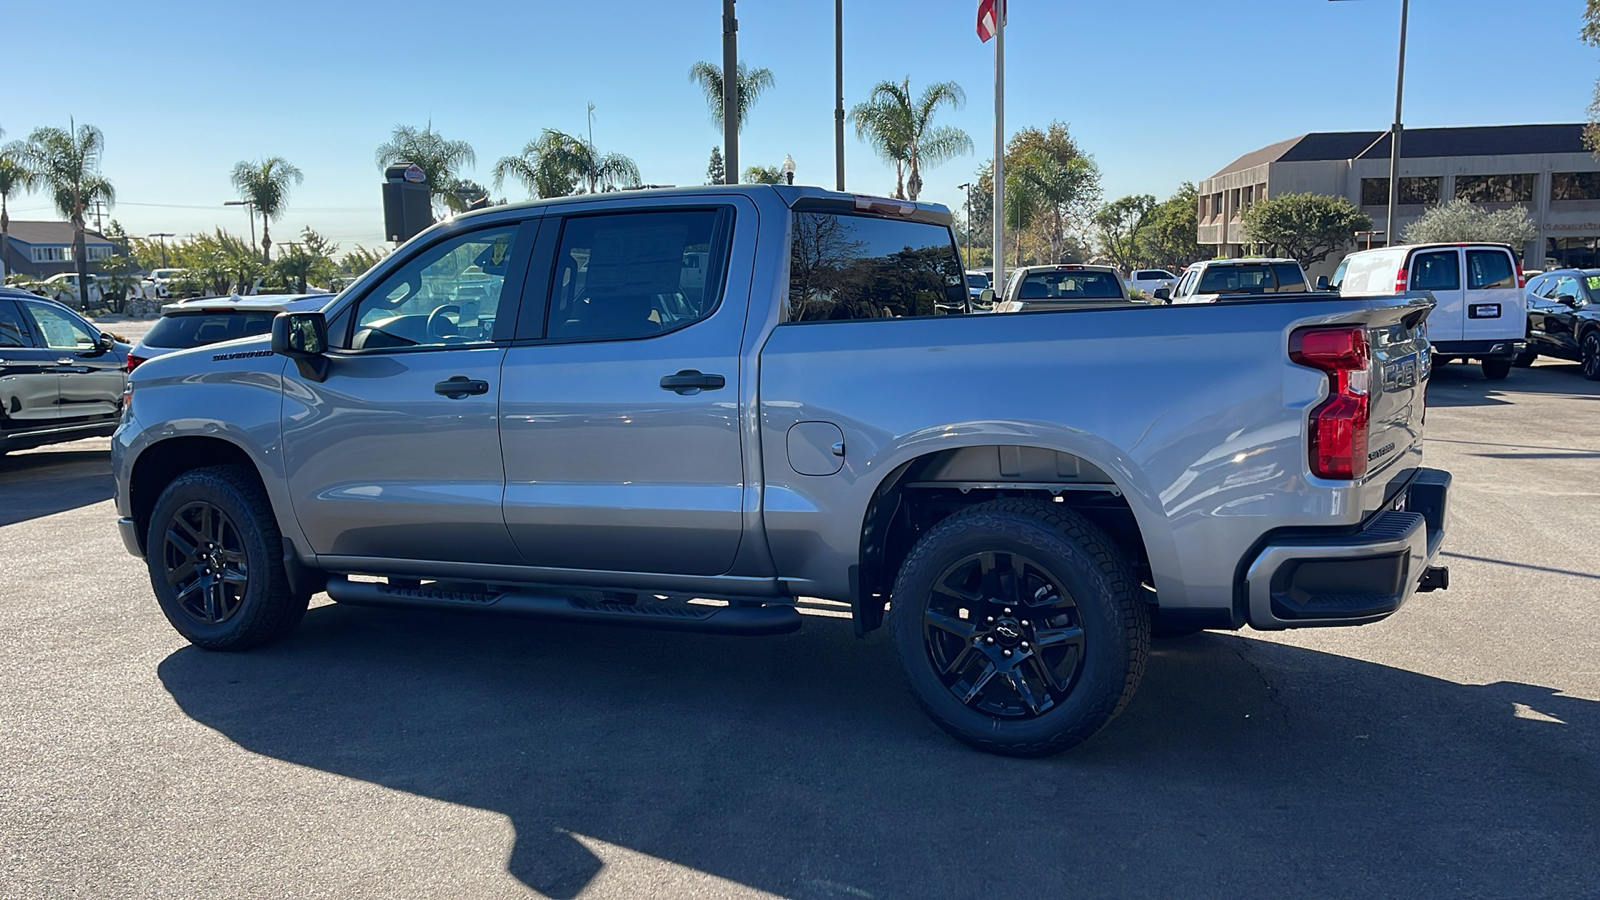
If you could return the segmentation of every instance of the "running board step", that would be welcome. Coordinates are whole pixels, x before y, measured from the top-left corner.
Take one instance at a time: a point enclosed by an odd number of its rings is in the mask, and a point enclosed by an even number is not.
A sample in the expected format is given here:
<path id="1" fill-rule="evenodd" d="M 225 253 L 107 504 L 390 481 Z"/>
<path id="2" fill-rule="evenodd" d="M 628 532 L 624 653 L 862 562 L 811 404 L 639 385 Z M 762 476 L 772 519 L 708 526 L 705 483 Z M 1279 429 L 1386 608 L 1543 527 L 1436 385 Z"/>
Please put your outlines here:
<path id="1" fill-rule="evenodd" d="M 502 593 L 470 593 L 429 588 L 401 588 L 378 582 L 352 581 L 342 576 L 331 576 L 326 587 L 327 594 L 338 603 L 371 607 L 474 611 L 578 623 L 618 625 L 676 631 L 749 636 L 785 634 L 800 630 L 803 618 L 793 605 L 715 606 L 613 603 L 529 590 L 515 590 Z"/>

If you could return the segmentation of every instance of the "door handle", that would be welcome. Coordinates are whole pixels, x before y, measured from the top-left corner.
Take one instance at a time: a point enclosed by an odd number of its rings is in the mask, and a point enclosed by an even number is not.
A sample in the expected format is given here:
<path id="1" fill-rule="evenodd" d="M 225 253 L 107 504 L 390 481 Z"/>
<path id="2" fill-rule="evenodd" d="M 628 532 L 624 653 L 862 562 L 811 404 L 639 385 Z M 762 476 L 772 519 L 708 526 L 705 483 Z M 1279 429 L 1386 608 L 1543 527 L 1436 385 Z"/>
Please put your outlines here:
<path id="1" fill-rule="evenodd" d="M 471 395 L 479 395 L 486 394 L 490 388 L 487 381 L 467 378 L 466 376 L 457 375 L 435 384 L 434 389 L 436 393 L 451 399 L 463 399 Z"/>
<path id="2" fill-rule="evenodd" d="M 691 395 L 703 390 L 716 390 L 724 387 L 726 383 L 724 376 L 716 374 L 703 374 L 697 370 L 687 369 L 672 375 L 664 376 L 660 379 L 660 387 L 665 390 L 670 390 L 683 395 Z"/>

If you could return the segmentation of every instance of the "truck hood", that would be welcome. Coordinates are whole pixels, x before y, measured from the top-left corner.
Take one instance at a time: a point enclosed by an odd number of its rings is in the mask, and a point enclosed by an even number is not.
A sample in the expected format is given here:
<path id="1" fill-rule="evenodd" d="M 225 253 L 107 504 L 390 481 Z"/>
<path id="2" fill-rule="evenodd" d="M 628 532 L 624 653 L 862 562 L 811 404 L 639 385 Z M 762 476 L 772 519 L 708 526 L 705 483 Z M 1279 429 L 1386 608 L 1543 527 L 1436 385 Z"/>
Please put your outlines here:
<path id="1" fill-rule="evenodd" d="M 163 353 L 140 365 L 130 376 L 130 382 L 135 385 L 150 379 L 180 377 L 184 375 L 228 371 L 278 371 L 284 361 L 270 350 L 270 336 L 259 335 Z"/>

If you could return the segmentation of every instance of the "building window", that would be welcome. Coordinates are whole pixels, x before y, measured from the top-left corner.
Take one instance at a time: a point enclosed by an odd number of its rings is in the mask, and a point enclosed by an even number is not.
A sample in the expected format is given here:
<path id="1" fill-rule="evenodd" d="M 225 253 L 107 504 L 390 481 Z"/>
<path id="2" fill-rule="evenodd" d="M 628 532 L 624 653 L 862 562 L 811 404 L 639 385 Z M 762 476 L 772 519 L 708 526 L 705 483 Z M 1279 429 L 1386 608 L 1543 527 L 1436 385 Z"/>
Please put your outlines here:
<path id="1" fill-rule="evenodd" d="M 1458 176 L 1456 180 L 1456 198 L 1478 203 L 1533 202 L 1537 176 L 1533 174 Z"/>
<path id="2" fill-rule="evenodd" d="M 90 261 L 109 259 L 112 255 L 113 248 L 108 246 L 86 246 L 87 257 Z"/>
<path id="3" fill-rule="evenodd" d="M 1439 202 L 1442 190 L 1442 177 L 1436 176 L 1402 177 L 1400 181 L 1398 201 L 1399 205 L 1431 205 Z M 1361 205 L 1366 206 L 1386 206 L 1389 199 L 1389 178 L 1362 178 L 1361 183 Z"/>
<path id="4" fill-rule="evenodd" d="M 1214 218 L 1219 218 L 1223 215 L 1224 199 L 1223 192 L 1219 192 L 1212 195 L 1211 204 L 1211 213 Z"/>
<path id="5" fill-rule="evenodd" d="M 32 261 L 42 263 L 64 262 L 72 260 L 72 247 L 51 247 L 32 247 Z"/>
<path id="6" fill-rule="evenodd" d="M 1551 201 L 1600 200 L 1600 172 L 1583 172 L 1561 173 L 1552 173 Z"/>

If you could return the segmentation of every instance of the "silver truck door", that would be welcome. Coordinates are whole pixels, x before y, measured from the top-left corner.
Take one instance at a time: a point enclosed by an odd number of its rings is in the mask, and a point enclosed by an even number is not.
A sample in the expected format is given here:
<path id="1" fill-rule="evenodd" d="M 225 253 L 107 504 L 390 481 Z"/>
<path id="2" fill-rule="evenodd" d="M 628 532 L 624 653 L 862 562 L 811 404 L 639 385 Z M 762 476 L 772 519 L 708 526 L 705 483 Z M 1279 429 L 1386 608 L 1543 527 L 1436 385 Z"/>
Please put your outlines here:
<path id="1" fill-rule="evenodd" d="M 330 320 L 326 380 L 309 379 L 292 363 L 285 368 L 283 427 L 284 462 L 297 518 L 314 552 L 333 556 L 500 563 L 517 559 L 501 513 L 504 478 L 499 439 L 500 364 L 506 352 L 537 221 L 505 223 L 443 236 L 414 250 L 374 286 L 337 311 Z"/>
<path id="2" fill-rule="evenodd" d="M 14 301 L 0 298 L 0 438 L 34 429 L 54 426 L 59 418 L 57 360 L 58 354 L 34 340 L 34 330 L 24 318 Z"/>
<path id="3" fill-rule="evenodd" d="M 731 260 L 754 257 L 755 207 L 746 199 L 729 197 L 639 207 L 547 218 L 532 265 L 516 344 L 507 353 L 502 376 L 501 433 L 506 475 L 505 521 L 526 564 L 546 568 L 713 575 L 729 571 L 741 539 L 743 482 L 740 429 L 739 360 L 749 288 L 748 266 L 738 266 L 745 284 L 727 278 Z"/>

